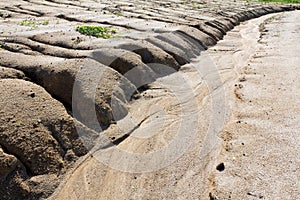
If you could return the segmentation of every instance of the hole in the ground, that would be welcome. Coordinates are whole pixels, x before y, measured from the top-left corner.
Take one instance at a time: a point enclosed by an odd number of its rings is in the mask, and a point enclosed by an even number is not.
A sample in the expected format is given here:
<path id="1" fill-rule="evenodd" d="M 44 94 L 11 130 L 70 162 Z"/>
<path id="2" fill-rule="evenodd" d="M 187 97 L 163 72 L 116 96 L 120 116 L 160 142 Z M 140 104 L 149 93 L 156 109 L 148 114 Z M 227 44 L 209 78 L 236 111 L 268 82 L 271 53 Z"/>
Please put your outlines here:
<path id="1" fill-rule="evenodd" d="M 217 165 L 216 169 L 221 172 L 222 171 L 226 170 L 225 169 L 225 167 L 224 163 L 219 163 L 221 164 Z"/>
<path id="2" fill-rule="evenodd" d="M 33 92 L 28 95 L 33 98 L 35 97 L 35 93 Z"/>

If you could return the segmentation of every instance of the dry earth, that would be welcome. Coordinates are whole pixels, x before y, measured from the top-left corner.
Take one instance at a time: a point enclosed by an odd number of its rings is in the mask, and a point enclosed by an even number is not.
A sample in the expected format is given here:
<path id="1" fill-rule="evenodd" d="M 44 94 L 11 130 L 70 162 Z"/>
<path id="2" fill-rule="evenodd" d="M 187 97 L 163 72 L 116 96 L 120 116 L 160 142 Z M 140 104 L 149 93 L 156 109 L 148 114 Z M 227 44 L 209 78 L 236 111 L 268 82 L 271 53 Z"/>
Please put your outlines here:
<path id="1" fill-rule="evenodd" d="M 54 199 L 297 199 L 299 192 L 297 182 L 299 178 L 298 160 L 297 111 L 297 87 L 296 83 L 298 59 L 296 43 L 299 33 L 297 23 L 299 12 L 267 16 L 245 23 L 231 31 L 224 39 L 187 65 L 182 66 L 178 72 L 162 78 L 150 84 L 150 88 L 143 93 L 143 98 L 131 103 L 130 119 L 146 119 L 141 126 L 132 133 L 130 137 L 115 149 L 103 150 L 96 147 L 93 156 L 85 159 L 53 196 Z M 176 155 L 177 151 L 184 151 L 176 161 L 165 159 L 171 157 L 167 151 L 161 151 L 164 146 Z M 121 119 L 116 126 L 110 127 L 106 132 L 116 132 L 125 126 Z M 133 159 L 121 151 L 143 154 L 139 159 Z M 179 80 L 185 76 L 192 91 Z M 160 151 L 159 155 L 143 156 L 151 151 Z M 285 76 L 294 65 L 293 73 L 295 77 Z M 292 92 L 283 89 L 283 82 L 289 89 L 294 88 Z M 288 94 L 277 93 L 277 89 L 288 92 Z M 291 98 L 293 103 L 290 108 L 286 105 L 290 104 Z M 288 123 L 283 122 L 286 114 Z M 124 119 L 125 124 L 129 124 L 129 120 Z M 281 52 L 282 47 L 285 46 L 286 50 Z M 176 147 L 169 141 L 176 142 Z M 182 96 L 186 101 L 180 102 Z M 275 98 L 280 104 L 274 103 Z M 179 90 L 176 83 L 180 84 Z M 185 132 L 181 132 L 182 126 Z"/>
<path id="2" fill-rule="evenodd" d="M 255 52 L 250 58 L 248 63 L 241 73 L 236 94 L 238 99 L 234 108 L 232 117 L 229 123 L 225 127 L 221 137 L 226 139 L 224 148 L 220 159 L 225 163 L 225 171 L 212 175 L 216 191 L 216 196 L 221 199 L 299 199 L 300 193 L 300 189 L 299 148 L 300 144 L 299 127 L 299 83 L 298 78 L 300 58 L 298 52 L 300 47 L 297 42 L 300 37 L 300 25 L 299 21 L 300 17 L 300 11 L 281 14 L 268 19 L 261 27 L 263 31 Z"/>
<path id="3" fill-rule="evenodd" d="M 290 179 L 297 179 L 297 159 L 285 159 L 271 163 L 277 167 L 272 170 L 259 170 L 268 177 L 264 182 L 256 183 L 256 164 L 267 160 L 250 154 L 256 151 L 261 156 L 266 153 L 264 138 L 269 138 L 270 123 L 274 133 L 284 127 L 289 134 L 274 136 L 279 145 L 284 145 L 285 138 L 290 147 L 286 152 L 297 157 L 297 139 L 293 140 L 297 118 L 292 118 L 285 123 L 279 115 L 298 114 L 288 99 L 295 98 L 295 109 L 297 100 L 296 73 L 291 77 L 281 77 L 281 70 L 291 71 L 284 67 L 273 70 L 274 57 L 290 58 L 289 62 L 296 71 L 297 56 L 294 52 L 288 53 L 295 45 L 299 34 L 298 15 L 283 15 L 281 19 L 266 17 L 239 27 L 228 34 L 225 40 L 212 48 L 229 31 L 241 22 L 271 13 L 294 10 L 300 6 L 290 5 L 250 3 L 243 1 L 157 1 L 78 1 L 34 0 L 12 1 L 0 1 L 0 92 L 0 199 L 38 199 L 47 198 L 56 190 L 51 199 L 225 199 L 232 195 L 232 199 L 286 197 L 290 191 L 290 199 L 298 196 L 299 191 L 292 181 L 282 181 L 288 188 L 277 196 L 267 190 L 267 182 L 278 180 L 286 176 Z M 77 25 L 98 25 L 116 29 L 115 38 L 107 39 L 84 36 L 74 30 Z M 244 178 L 236 173 L 246 169 L 239 155 L 242 151 L 248 152 L 243 161 L 254 171 Z M 268 151 L 274 158 L 283 154 L 278 152 L 274 141 Z M 240 136 L 249 138 L 243 142 L 245 150 L 234 147 L 235 140 L 240 141 Z M 215 167 L 220 162 L 225 163 L 225 173 L 214 173 Z M 288 94 L 275 92 L 273 87 L 284 89 L 296 89 Z M 251 139 L 259 126 L 261 143 Z M 284 98 L 272 107 L 273 93 Z M 295 174 L 288 173 L 277 174 L 285 166 Z M 273 21 L 286 25 L 287 29 L 279 29 Z M 287 44 L 280 43 L 288 38 L 297 38 Z M 268 112 L 269 119 L 255 118 Z M 24 20 L 32 21 L 34 25 L 21 25 Z M 252 63 L 270 63 L 267 68 Z M 238 131 L 247 129 L 250 135 L 243 135 Z M 256 90 L 258 84 L 262 90 L 270 89 L 271 93 Z M 271 73 L 266 81 L 259 75 Z M 263 97 L 254 99 L 251 95 L 261 93 Z M 259 30 L 264 32 L 260 39 L 260 45 L 258 50 Z M 244 179 L 250 184 L 255 183 L 257 187 L 246 186 Z M 292 80 L 296 82 L 289 85 L 279 86 Z M 235 83 L 240 74 L 242 83 Z M 277 184 L 276 191 L 283 187 Z M 254 109 L 262 112 L 250 113 Z M 273 56 L 265 56 L 264 51 Z"/>

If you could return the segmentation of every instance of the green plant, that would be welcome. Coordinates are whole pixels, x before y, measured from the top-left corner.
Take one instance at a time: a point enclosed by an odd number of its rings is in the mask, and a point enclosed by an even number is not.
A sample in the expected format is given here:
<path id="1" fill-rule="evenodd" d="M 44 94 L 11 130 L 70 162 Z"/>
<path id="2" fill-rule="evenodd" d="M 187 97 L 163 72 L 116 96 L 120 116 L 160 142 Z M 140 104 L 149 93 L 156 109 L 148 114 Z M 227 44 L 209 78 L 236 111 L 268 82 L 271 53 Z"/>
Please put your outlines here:
<path id="1" fill-rule="evenodd" d="M 191 4 L 193 8 L 200 9 L 204 8 L 205 7 L 201 4 L 196 2 L 192 2 L 192 4 Z"/>
<path id="2" fill-rule="evenodd" d="M 123 16 L 123 14 L 121 13 L 114 13 L 118 16 Z"/>
<path id="3" fill-rule="evenodd" d="M 114 29 L 105 28 L 101 26 L 77 26 L 75 30 L 84 35 L 92 36 L 94 37 L 107 39 L 112 37 L 112 35 L 117 33 L 118 32 Z"/>
<path id="4" fill-rule="evenodd" d="M 46 20 L 42 22 L 42 25 L 48 25 L 49 24 L 49 20 Z"/>
<path id="5" fill-rule="evenodd" d="M 40 25 L 47 25 L 49 24 L 49 20 L 41 21 L 37 21 L 33 19 L 25 19 L 27 20 L 22 20 L 19 24 L 23 26 L 29 26 L 27 27 L 37 28 L 39 24 Z"/>
<path id="6" fill-rule="evenodd" d="M 36 20 L 30 19 L 29 20 L 25 19 L 27 20 L 22 20 L 20 23 L 20 25 L 25 26 L 33 27 L 37 27 L 37 25 L 35 21 Z"/>
<path id="7" fill-rule="evenodd" d="M 300 3 L 300 0 L 257 0 L 260 2 L 274 2 L 289 3 Z"/>

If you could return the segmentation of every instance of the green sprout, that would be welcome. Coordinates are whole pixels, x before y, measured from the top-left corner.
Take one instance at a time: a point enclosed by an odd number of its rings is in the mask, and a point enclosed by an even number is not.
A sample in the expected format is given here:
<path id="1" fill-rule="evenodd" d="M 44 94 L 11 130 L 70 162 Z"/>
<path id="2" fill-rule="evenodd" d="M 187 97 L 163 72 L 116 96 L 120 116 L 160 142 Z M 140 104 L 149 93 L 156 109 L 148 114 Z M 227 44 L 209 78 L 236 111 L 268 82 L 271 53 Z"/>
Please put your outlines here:
<path id="1" fill-rule="evenodd" d="M 200 9 L 205 7 L 201 4 L 196 2 L 192 2 L 192 7 L 197 8 L 195 9 Z"/>
<path id="2" fill-rule="evenodd" d="M 47 25 L 49 24 L 49 20 L 41 21 L 37 21 L 33 19 L 25 19 L 27 20 L 22 20 L 19 24 L 23 26 L 27 26 L 32 28 L 31 29 L 37 28 L 39 24 L 40 25 Z"/>
<path id="3" fill-rule="evenodd" d="M 30 19 L 28 20 L 22 20 L 20 23 L 20 25 L 25 26 L 33 27 L 37 27 L 37 25 L 35 21 L 35 20 Z"/>
<path id="4" fill-rule="evenodd" d="M 120 17 L 124 15 L 121 13 L 115 13 L 116 15 Z"/>
<path id="5" fill-rule="evenodd" d="M 274 2 L 289 3 L 300 3 L 300 0 L 257 0 L 260 2 Z"/>
<path id="6" fill-rule="evenodd" d="M 49 24 L 49 20 L 46 20 L 42 22 L 42 25 L 48 25 Z"/>
<path id="7" fill-rule="evenodd" d="M 114 29 L 104 28 L 101 26 L 77 26 L 75 30 L 84 35 L 107 39 L 111 38 L 113 34 L 115 34 L 118 32 Z"/>

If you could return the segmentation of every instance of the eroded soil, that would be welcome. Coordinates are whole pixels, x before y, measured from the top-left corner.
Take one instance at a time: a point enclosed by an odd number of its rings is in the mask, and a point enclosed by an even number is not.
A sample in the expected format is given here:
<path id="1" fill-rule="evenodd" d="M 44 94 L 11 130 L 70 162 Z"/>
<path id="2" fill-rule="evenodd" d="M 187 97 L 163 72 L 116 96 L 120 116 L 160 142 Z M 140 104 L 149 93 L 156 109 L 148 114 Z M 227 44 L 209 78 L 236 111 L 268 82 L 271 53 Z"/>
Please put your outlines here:
<path id="1" fill-rule="evenodd" d="M 53 199 L 115 199 L 208 198 L 209 194 L 227 196 L 227 190 L 215 186 L 215 175 L 209 175 L 216 164 L 223 141 L 219 139 L 218 134 L 231 117 L 235 95 L 231 100 L 232 85 L 248 63 L 248 58 L 254 55 L 259 27 L 263 20 L 245 30 L 255 30 L 246 40 L 241 27 L 227 35 L 227 43 L 221 43 L 213 49 L 208 49 L 224 37 L 225 33 L 233 28 L 241 22 L 270 13 L 298 9 L 295 5 L 249 3 L 244 1 L 229 1 L 225 3 L 218 1 L 200 2 L 179 1 L 175 3 L 171 1 L 148 2 L 142 1 L 124 1 L 120 2 L 102 1 L 37 1 L 33 0 L 13 1 L 3 0 L 0 4 L 0 92 L 0 199 L 37 199 L 49 197 L 55 191 Z M 116 30 L 116 35 L 110 39 L 97 38 L 83 35 L 75 31 L 77 25 L 99 25 Z M 241 102 L 245 95 L 237 88 L 235 94 Z M 144 157 L 129 156 L 134 154 L 148 155 Z"/>

